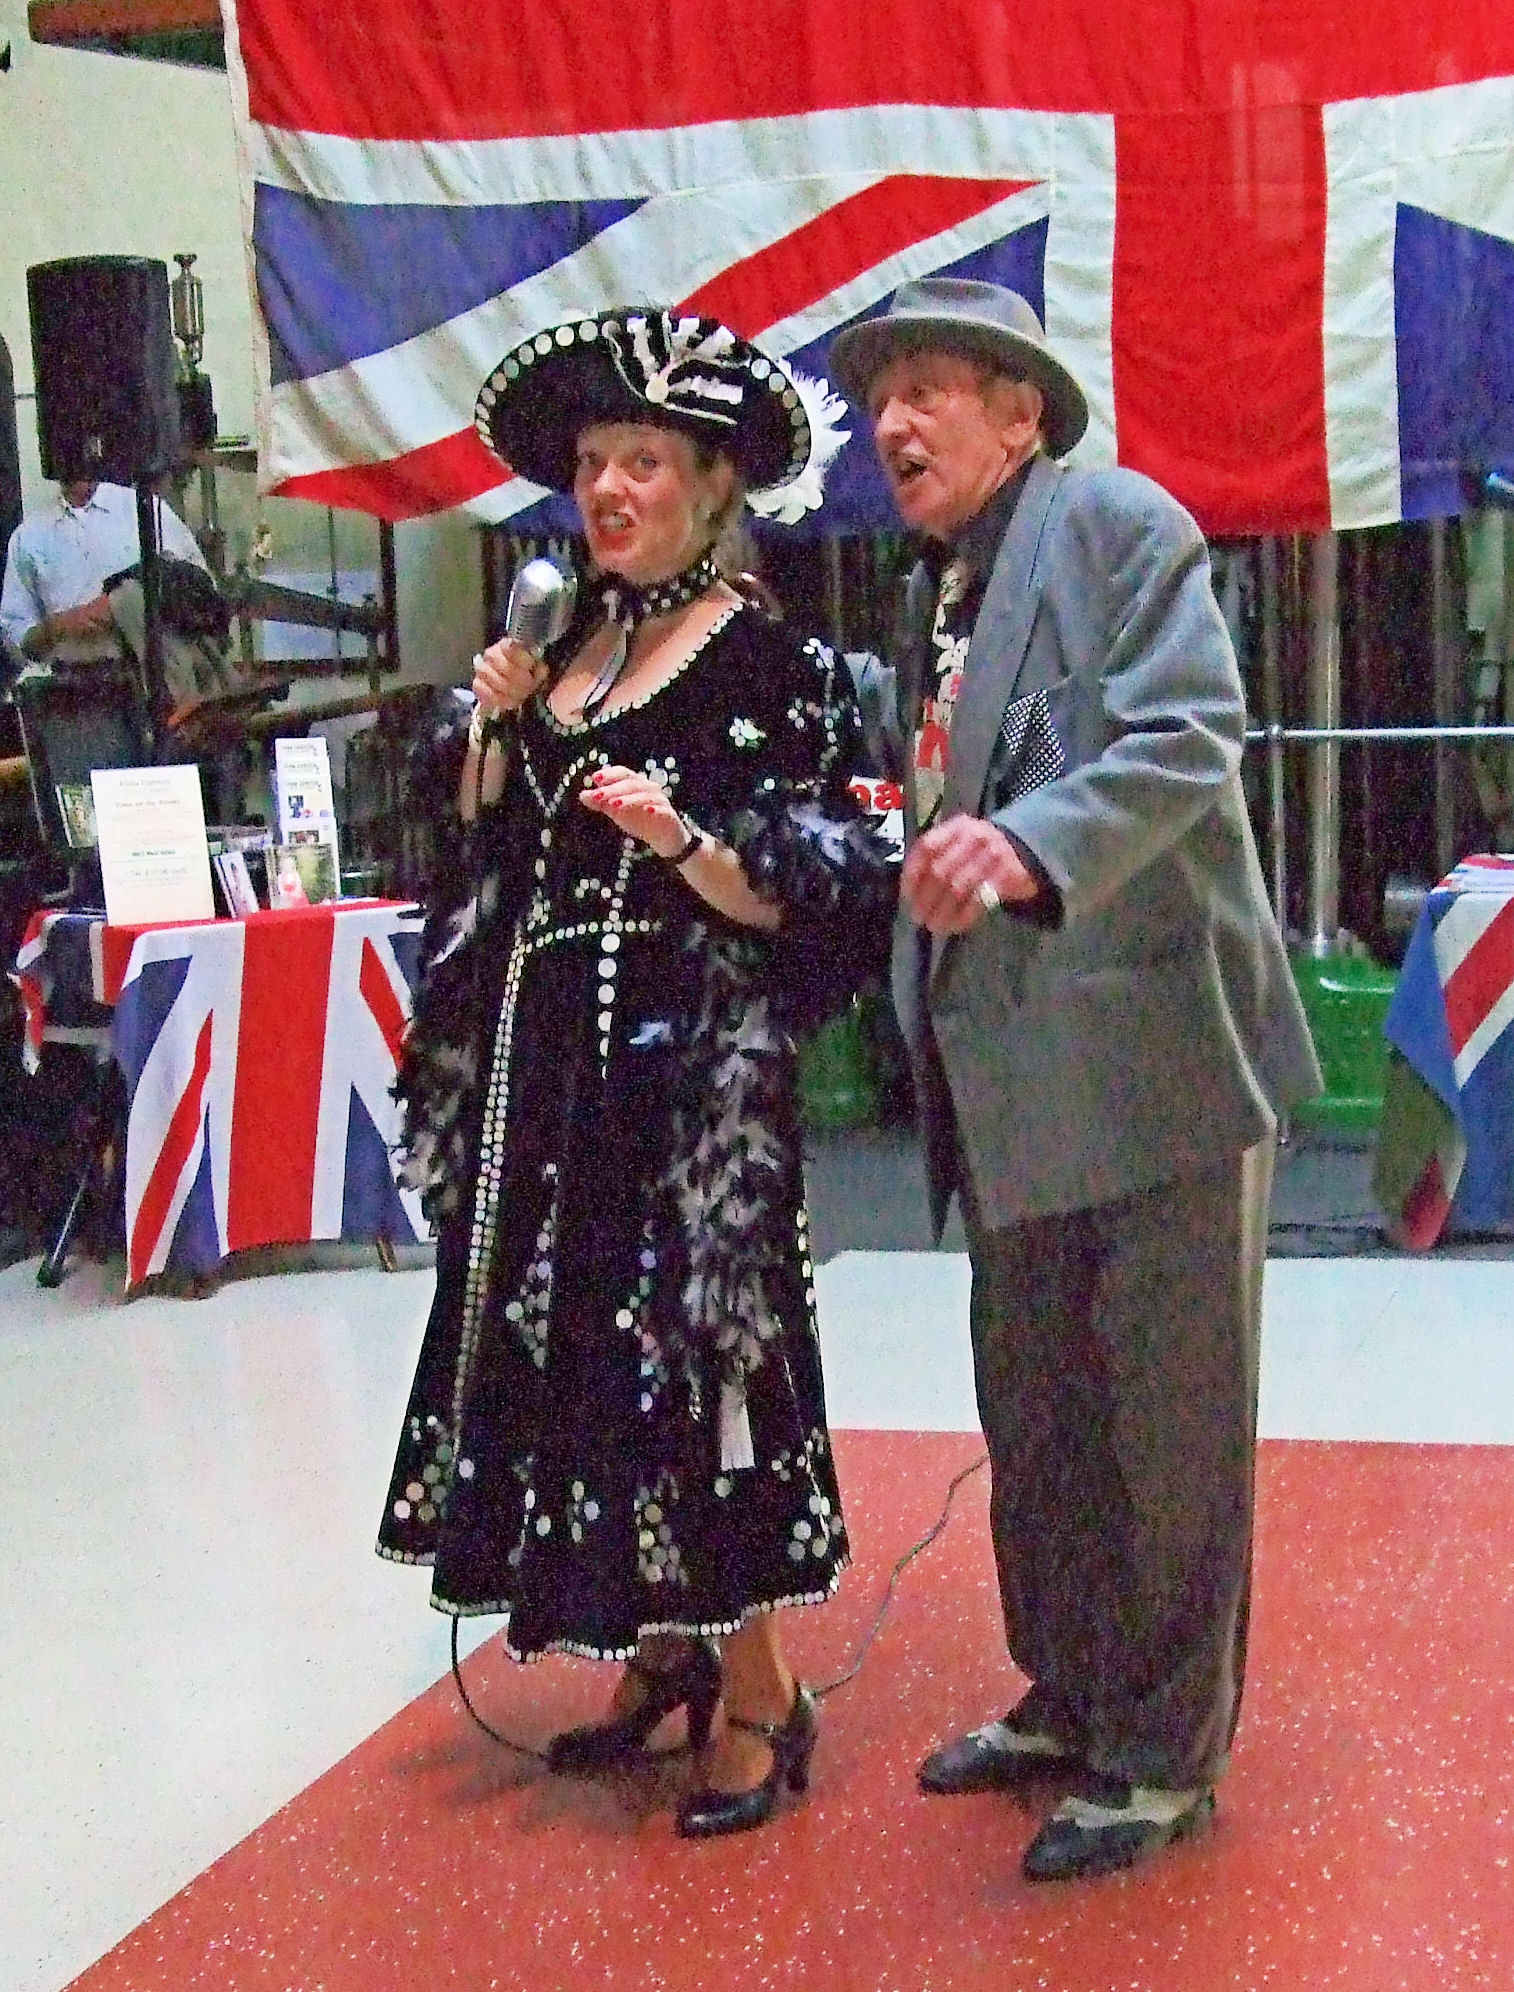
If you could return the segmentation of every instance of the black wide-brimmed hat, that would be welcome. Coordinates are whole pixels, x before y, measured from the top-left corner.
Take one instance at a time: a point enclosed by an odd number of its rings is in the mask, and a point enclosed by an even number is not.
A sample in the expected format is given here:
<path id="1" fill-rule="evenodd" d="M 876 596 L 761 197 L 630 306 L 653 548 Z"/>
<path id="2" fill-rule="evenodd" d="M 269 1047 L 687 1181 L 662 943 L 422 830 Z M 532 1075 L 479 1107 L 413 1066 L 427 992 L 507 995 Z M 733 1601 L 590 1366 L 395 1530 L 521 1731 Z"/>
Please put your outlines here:
<path id="1" fill-rule="evenodd" d="M 835 427 L 846 406 L 821 382 L 810 381 L 714 319 L 651 305 L 622 306 L 569 320 L 532 336 L 509 351 L 483 384 L 475 407 L 475 426 L 483 442 L 517 474 L 555 491 L 572 490 L 578 435 L 590 423 L 613 421 L 647 423 L 680 431 L 726 454 L 735 465 L 753 510 L 791 523 L 820 503 L 824 468 L 849 434 Z"/>
<path id="2" fill-rule="evenodd" d="M 1026 298 L 1006 287 L 971 279 L 927 278 L 905 283 L 895 292 L 885 313 L 845 328 L 830 344 L 830 365 L 852 401 L 865 408 L 873 380 L 886 365 L 906 353 L 934 350 L 965 355 L 1037 386 L 1044 398 L 1043 429 L 1048 453 L 1058 458 L 1072 449 L 1085 432 L 1088 419 L 1087 401 L 1076 379 L 1049 349 L 1040 320 Z"/>

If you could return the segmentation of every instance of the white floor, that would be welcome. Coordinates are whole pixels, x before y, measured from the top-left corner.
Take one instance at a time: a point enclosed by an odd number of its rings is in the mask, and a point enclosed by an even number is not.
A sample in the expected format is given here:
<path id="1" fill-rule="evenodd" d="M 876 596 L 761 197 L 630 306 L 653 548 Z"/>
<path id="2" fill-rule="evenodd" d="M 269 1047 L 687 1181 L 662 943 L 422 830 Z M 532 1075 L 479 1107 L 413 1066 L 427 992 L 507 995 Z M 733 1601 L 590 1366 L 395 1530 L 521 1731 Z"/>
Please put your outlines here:
<path id="1" fill-rule="evenodd" d="M 0 1992 L 52 1992 L 447 1669 L 447 1623 L 425 1608 L 426 1574 L 379 1563 L 370 1547 L 432 1283 L 428 1272 L 319 1271 L 232 1282 L 205 1301 L 120 1301 L 105 1270 L 82 1265 L 53 1293 L 36 1287 L 34 1262 L 0 1273 L 0 1423 L 9 1463 L 0 1659 L 6 1774 L 0 1778 Z M 1267 1268 L 1262 1430 L 1273 1437 L 1514 1444 L 1514 1261 L 1276 1260 Z M 849 1253 L 820 1269 L 819 1282 L 831 1418 L 836 1427 L 957 1430 L 975 1425 L 965 1333 L 966 1261 L 950 1254 Z"/>

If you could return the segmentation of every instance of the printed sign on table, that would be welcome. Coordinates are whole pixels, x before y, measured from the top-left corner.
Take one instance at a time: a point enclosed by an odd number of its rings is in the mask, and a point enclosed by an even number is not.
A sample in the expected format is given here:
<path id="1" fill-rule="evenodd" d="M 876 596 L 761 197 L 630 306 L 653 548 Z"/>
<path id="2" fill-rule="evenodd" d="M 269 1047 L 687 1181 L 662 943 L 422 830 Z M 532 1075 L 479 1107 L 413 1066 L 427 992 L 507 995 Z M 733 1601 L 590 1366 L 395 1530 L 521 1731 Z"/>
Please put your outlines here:
<path id="1" fill-rule="evenodd" d="M 199 772 L 193 764 L 135 769 L 97 770 L 91 776 L 107 917 L 116 926 L 214 919 L 215 906 Z"/>

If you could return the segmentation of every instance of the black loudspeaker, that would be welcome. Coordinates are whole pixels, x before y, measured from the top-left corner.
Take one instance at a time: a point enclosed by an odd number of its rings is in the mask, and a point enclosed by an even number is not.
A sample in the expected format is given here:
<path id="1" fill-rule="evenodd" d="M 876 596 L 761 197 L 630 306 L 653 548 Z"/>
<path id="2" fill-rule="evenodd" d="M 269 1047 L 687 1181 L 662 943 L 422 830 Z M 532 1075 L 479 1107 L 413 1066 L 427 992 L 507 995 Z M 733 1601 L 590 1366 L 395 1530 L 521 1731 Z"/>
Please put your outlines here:
<path id="1" fill-rule="evenodd" d="M 30 770 L 37 824 L 44 842 L 58 851 L 92 845 L 90 779 L 93 770 L 150 766 L 154 759 L 145 697 L 133 672 L 127 667 L 102 664 L 55 670 L 51 675 L 19 679 L 12 695 Z"/>
<path id="2" fill-rule="evenodd" d="M 102 256 L 61 260 L 31 267 L 27 272 L 40 458 L 44 476 L 57 480 L 90 479 L 130 485 L 159 475 L 181 459 L 181 428 L 166 264 L 147 258 Z"/>
<path id="3" fill-rule="evenodd" d="M 6 341 L 0 335 L 0 578 L 3 578 L 9 538 L 23 516 L 12 364 Z"/>

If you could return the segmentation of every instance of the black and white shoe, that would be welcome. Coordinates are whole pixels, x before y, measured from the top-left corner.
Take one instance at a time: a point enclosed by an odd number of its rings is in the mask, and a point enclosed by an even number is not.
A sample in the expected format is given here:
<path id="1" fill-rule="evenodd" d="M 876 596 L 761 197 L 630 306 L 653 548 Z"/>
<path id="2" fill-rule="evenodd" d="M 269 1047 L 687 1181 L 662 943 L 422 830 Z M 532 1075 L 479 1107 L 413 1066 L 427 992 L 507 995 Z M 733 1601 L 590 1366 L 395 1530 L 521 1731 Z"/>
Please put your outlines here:
<path id="1" fill-rule="evenodd" d="M 1018 1720 L 1020 1709 L 1003 1719 L 989 1723 L 934 1750 L 920 1765 L 917 1776 L 921 1791 L 934 1795 L 961 1795 L 1008 1789 L 1035 1779 L 1054 1776 L 1076 1765 L 1077 1758 L 1056 1735 Z"/>
<path id="2" fill-rule="evenodd" d="M 1090 1777 L 1084 1793 L 1063 1799 L 1033 1839 L 1022 1861 L 1023 1877 L 1032 1881 L 1086 1878 L 1127 1868 L 1169 1844 L 1202 1831 L 1212 1817 L 1215 1802 L 1212 1788 L 1166 1789 Z"/>

